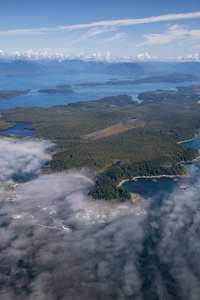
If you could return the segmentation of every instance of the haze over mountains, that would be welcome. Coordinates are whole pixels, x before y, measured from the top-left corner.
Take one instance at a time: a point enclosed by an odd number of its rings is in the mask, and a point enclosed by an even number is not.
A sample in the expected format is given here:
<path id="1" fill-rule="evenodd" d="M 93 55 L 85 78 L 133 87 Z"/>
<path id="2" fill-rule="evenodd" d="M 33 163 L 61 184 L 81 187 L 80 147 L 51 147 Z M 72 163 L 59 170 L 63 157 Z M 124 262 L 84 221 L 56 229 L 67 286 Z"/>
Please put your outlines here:
<path id="1" fill-rule="evenodd" d="M 61 62 L 57 60 L 26 61 L 24 60 L 6 61 L 0 60 L 0 76 L 36 76 L 40 75 L 63 74 L 80 74 L 89 73 L 100 74 L 121 75 L 121 74 L 129 76 L 147 76 L 167 74 L 176 73 L 180 73 L 196 75 L 200 75 L 200 62 L 185 62 L 181 63 L 169 62 L 139 62 L 135 63 L 131 62 L 125 62 L 113 63 L 93 61 L 73 60 L 65 60 Z"/>

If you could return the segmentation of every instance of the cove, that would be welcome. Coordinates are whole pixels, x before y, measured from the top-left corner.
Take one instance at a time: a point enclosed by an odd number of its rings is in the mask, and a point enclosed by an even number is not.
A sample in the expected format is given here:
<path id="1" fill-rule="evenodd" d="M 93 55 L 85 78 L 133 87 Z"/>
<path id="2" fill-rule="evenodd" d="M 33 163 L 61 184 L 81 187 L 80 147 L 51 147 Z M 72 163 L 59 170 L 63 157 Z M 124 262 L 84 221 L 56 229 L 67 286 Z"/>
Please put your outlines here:
<path id="1" fill-rule="evenodd" d="M 34 131 L 33 129 L 28 129 L 25 127 L 32 125 L 33 125 L 33 123 L 21 122 L 15 122 L 16 125 L 13 127 L 9 128 L 5 130 L 0 130 L 0 135 L 19 135 L 32 136 L 32 135 Z"/>
<path id="2" fill-rule="evenodd" d="M 188 141 L 180 143 L 185 146 L 191 147 L 196 149 L 200 149 L 200 136 L 197 136 L 195 139 Z"/>
<path id="3" fill-rule="evenodd" d="M 165 198 L 176 188 L 182 189 L 183 192 L 187 192 L 187 188 L 191 186 L 197 179 L 200 175 L 200 164 L 197 160 L 196 162 L 184 163 L 184 165 L 188 170 L 190 177 L 186 178 L 182 177 L 176 177 L 172 178 L 165 176 L 158 178 L 139 178 L 129 181 L 125 181 L 122 186 L 130 192 L 134 194 L 138 194 L 144 199 L 149 199 L 153 197 L 157 199 L 157 200 Z M 182 145 L 194 148 L 200 150 L 200 135 L 194 139 L 190 141 L 186 141 L 181 143 Z M 193 172 L 195 168 L 195 173 Z"/>

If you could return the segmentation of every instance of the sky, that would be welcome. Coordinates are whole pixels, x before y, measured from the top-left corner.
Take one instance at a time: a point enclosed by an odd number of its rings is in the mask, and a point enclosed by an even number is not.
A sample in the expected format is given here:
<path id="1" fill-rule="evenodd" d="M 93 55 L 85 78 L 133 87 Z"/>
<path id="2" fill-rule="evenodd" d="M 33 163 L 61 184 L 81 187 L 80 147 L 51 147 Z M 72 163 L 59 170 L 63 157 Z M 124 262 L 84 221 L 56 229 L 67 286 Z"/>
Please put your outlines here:
<path id="1" fill-rule="evenodd" d="M 76 0 L 72 1 L 60 0 L 55 1 L 23 0 L 10 0 L 6 1 L 1 1 L 0 36 L 0 45 L 1 55 L 6 54 L 27 52 L 31 57 L 36 53 L 60 53 L 71 56 L 78 55 L 84 57 L 102 58 L 108 60 L 112 57 L 124 57 L 124 59 L 131 57 L 144 58 L 156 58 L 183 57 L 194 58 L 198 56 L 200 49 L 200 4 L 198 0 L 186 1 L 187 0 L 165 1 L 148 1 L 122 0 L 116 1 L 112 0 L 94 1 L 88 0 L 84 1 Z"/>

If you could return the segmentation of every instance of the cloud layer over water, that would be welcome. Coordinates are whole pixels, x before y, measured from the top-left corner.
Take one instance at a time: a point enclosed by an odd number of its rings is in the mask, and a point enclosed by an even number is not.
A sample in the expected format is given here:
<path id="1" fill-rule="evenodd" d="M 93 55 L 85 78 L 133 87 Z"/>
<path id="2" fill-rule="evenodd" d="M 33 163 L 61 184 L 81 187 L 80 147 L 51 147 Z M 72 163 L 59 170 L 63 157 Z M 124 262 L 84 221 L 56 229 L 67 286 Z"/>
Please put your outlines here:
<path id="1" fill-rule="evenodd" d="M 146 213 L 139 207 L 134 207 L 128 204 L 118 205 L 111 204 L 104 201 L 94 201 L 86 196 L 88 190 L 93 183 L 92 175 L 86 170 L 58 174 L 44 175 L 18 186 L 15 191 L 15 196 L 3 197 L 0 203 L 1 224 L 0 239 L 0 264 L 1 268 L 0 283 L 1 288 L 0 298 L 5 300 L 22 299 L 34 300 L 77 299 L 139 299 L 185 299 L 197 300 L 200 293 L 200 266 L 199 257 L 200 241 L 199 237 L 200 213 L 200 202 L 199 198 L 200 182 L 198 178 L 200 172 L 198 165 L 191 168 L 191 172 L 196 179 L 193 185 L 184 192 L 180 189 L 176 190 L 165 199 L 157 200 L 153 199 L 145 202 Z M 19 145 L 23 145 L 24 150 L 29 148 L 25 141 L 15 142 L 15 149 L 19 149 Z M 47 147 L 35 142 L 35 149 L 42 149 L 41 153 L 45 154 Z M 26 168 L 30 162 L 22 157 L 23 163 L 21 169 Z M 38 166 L 41 162 L 40 157 L 44 155 L 38 155 Z M 30 168 L 31 172 L 39 170 L 37 168 Z M 24 158 L 29 154 L 28 150 L 24 153 Z M 3 182 L 10 177 L 2 177 Z M 5 142 L 0 138 L 0 145 Z M 0 154 L 0 161 L 4 158 Z"/>
<path id="2" fill-rule="evenodd" d="M 19 140 L 14 138 L 1 138 L 0 141 L 0 183 L 4 183 L 7 181 L 12 180 L 14 176 L 26 176 L 32 173 L 34 173 L 40 170 L 42 165 L 48 159 L 50 159 L 50 155 L 45 152 L 49 149 L 52 148 L 53 144 L 49 142 L 36 140 L 24 139 Z"/>

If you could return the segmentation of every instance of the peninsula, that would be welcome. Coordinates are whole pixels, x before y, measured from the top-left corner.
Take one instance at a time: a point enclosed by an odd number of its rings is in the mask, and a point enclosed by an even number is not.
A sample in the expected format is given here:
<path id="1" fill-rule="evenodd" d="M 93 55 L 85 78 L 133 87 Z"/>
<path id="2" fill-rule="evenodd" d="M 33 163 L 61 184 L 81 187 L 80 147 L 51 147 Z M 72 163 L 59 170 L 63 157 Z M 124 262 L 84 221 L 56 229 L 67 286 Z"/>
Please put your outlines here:
<path id="1" fill-rule="evenodd" d="M 28 94 L 28 91 L 23 91 L 7 90 L 0 90 L 0 100 L 3 99 L 7 99 L 21 95 L 26 94 Z"/>

